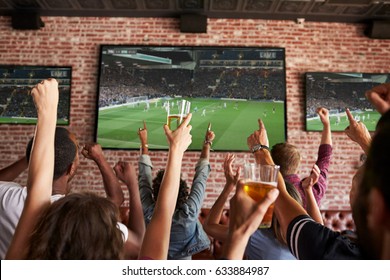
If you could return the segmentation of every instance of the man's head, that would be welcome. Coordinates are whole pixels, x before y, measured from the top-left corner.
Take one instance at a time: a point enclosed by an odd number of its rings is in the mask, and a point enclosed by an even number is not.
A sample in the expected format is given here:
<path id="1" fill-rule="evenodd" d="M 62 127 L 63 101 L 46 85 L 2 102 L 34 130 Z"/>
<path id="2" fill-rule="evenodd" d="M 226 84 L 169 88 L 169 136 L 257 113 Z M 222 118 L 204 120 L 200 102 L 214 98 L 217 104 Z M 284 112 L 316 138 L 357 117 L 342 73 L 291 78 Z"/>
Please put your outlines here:
<path id="1" fill-rule="evenodd" d="M 300 164 L 301 158 L 300 154 L 296 146 L 286 143 L 278 143 L 273 146 L 271 150 L 271 155 L 275 164 L 280 166 L 280 171 L 283 176 L 291 175 L 292 174 L 296 174 L 298 170 Z"/>
<path id="2" fill-rule="evenodd" d="M 70 132 L 65 128 L 61 127 L 57 127 L 55 133 L 55 161 L 53 181 L 57 179 L 64 175 L 68 175 L 70 180 L 74 175 L 79 163 L 78 152 L 78 145 L 77 140 L 74 134 Z M 34 137 L 29 142 L 26 149 L 26 153 L 27 161 L 29 161 Z"/>
<path id="3" fill-rule="evenodd" d="M 372 258 L 377 259 L 385 257 L 389 257 L 390 253 L 384 244 L 384 238 L 390 239 L 390 186 L 389 181 L 390 159 L 390 122 L 388 116 L 383 116 L 389 121 L 383 122 L 373 138 L 368 156 L 364 168 L 362 180 L 357 191 L 353 206 L 353 215 L 356 225 L 359 243 L 367 258 Z"/>
<path id="4" fill-rule="evenodd" d="M 180 183 L 178 196 L 176 204 L 176 208 L 177 208 L 187 200 L 189 194 L 188 193 L 188 187 L 185 181 L 180 178 Z M 162 169 L 163 170 L 159 170 L 156 176 L 153 180 L 152 188 L 153 190 L 153 195 L 156 202 L 157 200 L 161 184 L 164 174 L 164 170 Z"/>

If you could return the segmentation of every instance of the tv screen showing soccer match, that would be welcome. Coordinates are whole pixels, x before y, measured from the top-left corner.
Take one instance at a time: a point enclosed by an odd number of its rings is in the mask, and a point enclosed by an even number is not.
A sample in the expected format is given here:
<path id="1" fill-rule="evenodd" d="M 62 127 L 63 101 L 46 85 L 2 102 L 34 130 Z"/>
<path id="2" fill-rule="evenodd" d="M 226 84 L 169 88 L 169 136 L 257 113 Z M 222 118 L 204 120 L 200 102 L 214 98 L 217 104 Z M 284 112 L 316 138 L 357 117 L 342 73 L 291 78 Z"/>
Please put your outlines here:
<path id="1" fill-rule="evenodd" d="M 145 120 L 148 131 L 148 149 L 165 150 L 168 146 L 163 126 L 167 121 L 167 116 L 180 108 L 184 100 L 189 101 L 190 107 L 186 107 L 192 114 L 191 125 L 192 143 L 188 150 L 201 150 L 207 128 L 209 123 L 216 136 L 213 142 L 212 149 L 220 151 L 248 151 L 247 138 L 254 131 L 258 129 L 258 121 L 260 117 L 265 123 L 271 145 L 286 141 L 286 115 L 285 104 L 286 98 L 285 53 L 284 48 L 218 47 L 186 47 L 105 45 L 101 47 L 97 107 L 96 140 L 103 148 L 118 149 L 139 149 L 140 143 L 137 132 Z"/>
<path id="2" fill-rule="evenodd" d="M 365 92 L 380 84 L 390 82 L 390 74 L 372 73 L 347 72 L 343 73 L 319 72 L 309 72 L 305 74 L 306 92 L 306 130 L 311 131 L 322 131 L 323 126 L 316 112 L 316 108 L 320 107 L 324 107 L 329 110 L 331 127 L 331 131 L 343 131 L 350 124 L 346 114 L 346 107 L 350 110 L 355 120 L 363 122 L 370 131 L 375 131 L 376 124 L 380 117 L 380 115 L 366 98 Z"/>
<path id="3" fill-rule="evenodd" d="M 54 78 L 58 81 L 59 87 L 59 100 L 57 114 L 57 125 L 69 125 L 71 86 L 71 67 L 45 66 L 29 66 L 7 65 L 0 65 L 0 123 L 17 124 L 36 124 L 37 119 L 37 115 L 34 103 L 30 93 L 32 88 L 38 83 L 47 78 Z"/>

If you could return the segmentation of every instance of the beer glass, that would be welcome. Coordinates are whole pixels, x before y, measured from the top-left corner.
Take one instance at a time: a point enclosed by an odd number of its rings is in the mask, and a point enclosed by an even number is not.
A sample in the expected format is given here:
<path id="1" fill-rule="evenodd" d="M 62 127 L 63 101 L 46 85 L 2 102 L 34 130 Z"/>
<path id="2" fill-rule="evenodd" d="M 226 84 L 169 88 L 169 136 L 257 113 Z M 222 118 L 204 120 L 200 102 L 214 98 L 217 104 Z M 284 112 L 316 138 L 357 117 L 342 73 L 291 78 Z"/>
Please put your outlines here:
<path id="1" fill-rule="evenodd" d="M 276 165 L 262 165 L 254 163 L 245 163 L 244 168 L 244 180 L 245 178 L 244 190 L 250 197 L 256 201 L 259 201 L 264 198 L 268 191 L 272 189 L 277 187 L 278 174 L 280 166 Z M 260 228 L 271 228 L 274 204 L 271 204 L 268 209 L 259 227 Z"/>
<path id="2" fill-rule="evenodd" d="M 172 130 L 176 130 L 177 128 L 187 116 L 190 112 L 190 110 L 191 102 L 183 99 L 181 100 L 173 100 L 167 101 L 166 105 L 167 115 L 167 123 L 168 127 Z"/>

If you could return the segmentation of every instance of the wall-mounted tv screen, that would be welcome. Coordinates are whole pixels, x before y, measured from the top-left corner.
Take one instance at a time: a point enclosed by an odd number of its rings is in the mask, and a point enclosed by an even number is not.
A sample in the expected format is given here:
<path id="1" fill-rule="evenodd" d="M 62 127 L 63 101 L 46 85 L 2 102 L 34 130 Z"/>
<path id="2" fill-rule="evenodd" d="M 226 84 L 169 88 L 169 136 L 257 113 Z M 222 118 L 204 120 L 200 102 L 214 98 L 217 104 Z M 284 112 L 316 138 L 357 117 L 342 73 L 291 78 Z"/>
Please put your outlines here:
<path id="1" fill-rule="evenodd" d="M 346 107 L 350 110 L 355 119 L 364 123 L 369 131 L 374 131 L 380 115 L 374 108 L 365 96 L 365 92 L 373 87 L 383 83 L 390 82 L 390 74 L 370 73 L 359 73 L 355 72 L 351 73 L 315 72 L 309 72 L 305 74 L 306 100 L 306 130 L 311 131 L 322 131 L 323 126 L 316 112 L 316 108 L 321 107 L 325 107 L 329 110 L 331 126 L 331 131 L 344 131 L 349 124 L 346 112 Z"/>
<path id="2" fill-rule="evenodd" d="M 286 140 L 285 102 L 286 98 L 285 69 L 285 53 L 283 48 L 226 47 L 150 46 L 131 46 L 105 45 L 101 47 L 97 108 L 96 140 L 103 148 L 120 149 L 139 149 L 140 144 L 137 131 L 146 121 L 150 149 L 163 150 L 168 148 L 163 126 L 167 122 L 167 107 L 178 106 L 178 100 L 183 99 L 191 102 L 190 110 L 193 115 L 191 122 L 192 128 L 192 143 L 188 150 L 200 150 L 209 122 L 216 135 L 212 149 L 222 151 L 248 151 L 246 139 L 258 126 L 257 118 L 262 118 L 267 128 L 271 145 Z"/>
<path id="3" fill-rule="evenodd" d="M 37 119 L 37 115 L 33 100 L 30 94 L 32 88 L 38 83 L 47 78 L 56 78 L 59 84 L 59 100 L 57 116 L 57 124 L 62 125 L 68 125 L 69 121 L 71 86 L 71 67 L 45 66 L 28 66 L 6 65 L 0 65 L 0 123 L 17 124 L 36 124 Z"/>

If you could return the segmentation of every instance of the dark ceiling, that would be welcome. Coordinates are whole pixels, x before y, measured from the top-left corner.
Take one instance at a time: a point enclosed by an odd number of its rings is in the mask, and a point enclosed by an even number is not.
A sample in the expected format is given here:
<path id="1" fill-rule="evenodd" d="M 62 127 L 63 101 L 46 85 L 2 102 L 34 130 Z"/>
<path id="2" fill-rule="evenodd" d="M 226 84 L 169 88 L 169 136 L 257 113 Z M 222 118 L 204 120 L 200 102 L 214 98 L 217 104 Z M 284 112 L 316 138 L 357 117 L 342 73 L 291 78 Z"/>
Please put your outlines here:
<path id="1" fill-rule="evenodd" d="M 265 0 L 143 0 L 28 0 L 0 0 L 0 15 L 11 15 L 16 11 L 36 11 L 42 16 L 84 16 L 125 17 L 178 17 L 182 14 L 198 14 L 205 15 L 209 18 L 230 18 L 292 20 L 303 18 L 307 21 L 342 22 L 366 23 L 375 20 L 390 20 L 390 0 Z"/>

